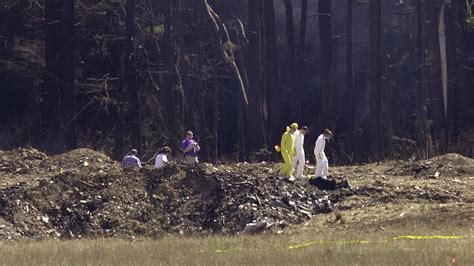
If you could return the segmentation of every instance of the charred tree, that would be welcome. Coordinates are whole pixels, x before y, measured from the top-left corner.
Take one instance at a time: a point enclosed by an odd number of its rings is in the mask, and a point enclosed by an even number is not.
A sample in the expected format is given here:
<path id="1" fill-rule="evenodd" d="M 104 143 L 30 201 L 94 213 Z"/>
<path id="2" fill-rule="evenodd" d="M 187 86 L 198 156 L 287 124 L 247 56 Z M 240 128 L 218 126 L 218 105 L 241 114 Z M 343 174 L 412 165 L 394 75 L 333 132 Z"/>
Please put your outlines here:
<path id="1" fill-rule="evenodd" d="M 62 74 L 61 99 L 61 122 L 63 139 L 66 149 L 74 149 L 77 145 L 75 125 L 75 99 L 74 86 L 75 82 L 74 69 L 74 49 L 75 45 L 74 26 L 74 1 L 70 0 L 63 0 L 63 16 L 62 14 L 63 27 L 62 31 L 63 35 L 63 47 L 61 53 L 61 68 Z"/>
<path id="2" fill-rule="evenodd" d="M 454 4 L 452 3 L 445 3 L 444 8 L 444 16 L 443 20 L 445 25 L 444 30 L 445 41 L 446 63 L 447 70 L 446 77 L 447 95 L 447 105 L 445 106 L 446 110 L 447 123 L 449 124 L 449 130 L 453 129 L 458 126 L 459 121 L 457 117 L 457 111 L 456 104 L 458 89 L 457 70 L 458 70 L 457 66 L 456 47 L 457 49 L 456 38 L 456 25 L 457 21 L 455 16 L 457 15 L 456 13 Z"/>
<path id="3" fill-rule="evenodd" d="M 474 72 L 472 65 L 473 60 L 468 60 L 468 58 L 472 58 L 473 50 L 467 47 L 472 47 L 472 41 L 470 45 L 468 41 L 469 31 L 472 37 L 472 29 L 473 23 L 469 26 L 467 22 L 468 12 L 467 5 L 459 1 L 455 1 L 455 9 L 457 14 L 454 16 L 457 18 L 456 38 L 456 47 L 457 79 L 459 92 L 457 95 L 460 100 L 462 108 L 457 108 L 458 112 L 457 116 L 461 123 L 467 125 L 474 124 L 474 117 L 472 107 L 474 104 L 474 98 L 471 93 L 473 84 L 469 84 L 469 77 L 474 76 Z M 474 5 L 474 2 L 471 1 L 471 5 Z M 469 67 L 469 62 L 471 62 L 471 67 Z M 470 106 L 472 110 L 468 110 Z M 472 13 L 472 6 L 470 10 Z M 471 55 L 468 55 L 470 51 Z"/>
<path id="4" fill-rule="evenodd" d="M 44 97 L 45 101 L 43 114 L 44 132 L 48 139 L 59 139 L 58 133 L 60 132 L 59 113 L 59 103 L 60 99 L 59 84 L 60 78 L 59 73 L 58 56 L 57 52 L 59 49 L 59 44 L 60 42 L 58 37 L 60 30 L 60 24 L 58 23 L 59 3 L 56 1 L 46 1 L 44 6 L 45 24 L 45 55 L 46 75 Z"/>
<path id="5" fill-rule="evenodd" d="M 444 18 L 446 29 L 447 71 L 448 76 L 447 107 L 447 118 L 449 125 L 450 134 L 456 136 L 464 128 L 469 124 L 468 111 L 470 106 L 470 97 L 468 87 L 467 71 L 466 52 L 466 42 L 467 24 L 466 20 L 467 6 L 463 1 L 451 1 L 444 4 L 445 14 Z"/>
<path id="6" fill-rule="evenodd" d="M 261 28 L 262 0 L 253 0 L 249 2 L 248 10 L 249 14 L 248 33 L 247 65 L 247 73 L 249 82 L 248 95 L 248 104 L 246 112 L 246 125 L 247 123 L 246 134 L 247 149 L 248 158 L 252 157 L 251 155 L 263 147 L 264 143 L 264 124 L 262 110 L 262 100 L 261 94 L 262 88 L 259 87 L 261 75 L 261 51 L 262 47 L 261 42 Z"/>
<path id="7" fill-rule="evenodd" d="M 164 29 L 163 34 L 161 46 L 162 47 L 161 49 L 163 53 L 162 57 L 164 60 L 164 64 L 168 66 L 172 64 L 172 47 L 171 28 L 172 30 L 171 24 L 172 8 L 171 4 L 171 0 L 163 0 L 163 25 Z"/>
<path id="8" fill-rule="evenodd" d="M 426 80 L 426 76 L 424 66 L 424 50 L 423 33 L 424 27 L 422 5 L 422 0 L 417 0 L 416 4 L 417 14 L 417 45 L 418 63 L 417 74 L 418 78 L 417 87 L 416 100 L 417 112 L 417 144 L 418 152 L 421 156 L 425 158 L 429 156 L 431 152 L 431 137 L 428 126 L 427 109 L 427 101 Z"/>
<path id="9" fill-rule="evenodd" d="M 45 109 L 43 113 L 43 119 L 47 138 L 52 145 L 47 145 L 53 152 L 57 152 L 75 148 L 76 146 L 76 136 L 74 118 L 74 36 L 74 2 L 66 0 L 61 1 L 56 0 L 54 1 L 45 1 L 45 58 L 46 70 L 45 93 Z"/>
<path id="10" fill-rule="evenodd" d="M 138 76 L 136 62 L 136 55 L 134 42 L 135 28 L 135 0 L 127 0 L 125 8 L 126 13 L 125 24 L 125 52 L 124 50 L 125 58 L 125 78 L 127 87 L 128 105 L 127 116 L 129 124 L 128 128 L 131 139 L 131 145 L 140 152 L 142 151 L 142 145 L 141 138 L 142 134 L 141 127 L 141 118 L 139 94 Z"/>
<path id="11" fill-rule="evenodd" d="M 239 50 L 235 54 L 235 62 L 239 69 L 242 77 L 241 80 L 245 87 L 249 89 L 249 84 L 246 67 L 243 51 L 247 49 L 248 42 L 245 36 L 243 26 L 240 20 L 237 20 L 230 32 L 231 39 L 236 41 L 235 42 Z M 237 97 L 237 122 L 238 144 L 238 157 L 239 161 L 245 161 L 247 153 L 246 150 L 246 136 L 244 116 L 244 112 L 248 104 L 244 97 Z"/>
<path id="12" fill-rule="evenodd" d="M 383 146 L 382 113 L 381 102 L 382 104 L 381 70 L 382 66 L 381 59 L 381 0 L 370 0 L 369 23 L 369 64 L 368 62 L 369 69 L 368 78 L 369 100 L 369 118 L 370 122 L 369 131 L 370 147 L 372 156 L 379 159 L 383 153 Z"/>
<path id="13" fill-rule="evenodd" d="M 424 83 L 428 98 L 427 105 L 430 128 L 431 133 L 438 152 L 441 150 L 444 145 L 445 139 L 444 135 L 446 122 L 442 84 L 441 71 L 441 61 L 439 37 L 439 17 L 443 3 L 443 0 L 422 0 L 421 6 L 422 20 L 422 35 L 423 53 L 422 57 L 423 61 L 422 66 L 422 70 L 424 73 Z"/>
<path id="14" fill-rule="evenodd" d="M 296 65 L 297 70 L 295 82 L 296 82 L 296 86 L 295 90 L 296 96 L 296 113 L 295 117 L 297 121 L 302 121 L 302 111 L 304 107 L 304 79 L 306 66 L 305 63 L 305 57 L 306 35 L 307 16 L 308 8 L 308 0 L 302 0 L 300 22 L 299 39 L 299 43 L 297 51 L 297 67 Z"/>
<path id="15" fill-rule="evenodd" d="M 285 120 L 292 120 L 292 121 L 296 119 L 296 108 L 300 104 L 296 102 L 297 97 L 295 92 L 296 88 L 296 52 L 294 27 L 293 10 L 292 4 L 291 0 L 284 0 L 285 7 L 286 21 L 286 33 L 288 49 L 288 71 L 287 82 L 289 90 L 290 99 L 287 105 L 291 107 L 291 117 L 285 117 Z"/>
<path id="16" fill-rule="evenodd" d="M 282 95 L 279 76 L 278 52 L 276 42 L 276 32 L 274 6 L 274 0 L 264 0 L 264 69 L 264 83 L 266 90 L 266 98 L 268 106 L 268 118 L 267 122 L 268 128 L 267 127 L 268 137 L 271 144 L 279 143 L 281 131 L 281 93 Z"/>
<path id="17" fill-rule="evenodd" d="M 354 89 L 354 83 L 353 60 L 353 5 L 353 0 L 347 0 L 346 13 L 346 76 L 346 84 L 348 92 L 348 118 L 349 124 L 347 129 L 350 133 L 350 145 L 351 153 L 353 153 L 353 133 L 355 129 L 354 126 L 354 112 L 355 114 L 354 98 L 355 94 Z"/>
<path id="18" fill-rule="evenodd" d="M 172 0 L 163 0 L 163 36 L 160 45 L 161 46 L 163 62 L 165 72 L 162 76 L 162 82 L 164 85 L 164 91 L 162 95 L 168 100 L 164 102 L 165 109 L 166 111 L 167 123 L 170 127 L 170 131 L 177 135 L 181 135 L 183 133 L 176 131 L 178 128 L 178 121 L 177 123 L 178 115 L 176 114 L 175 83 L 175 60 L 172 35 L 173 33 L 173 9 Z"/>
<path id="19" fill-rule="evenodd" d="M 332 127 L 333 121 L 333 104 L 331 74 L 332 76 L 332 51 L 333 47 L 332 42 L 332 33 L 331 10 L 331 0 L 319 0 L 319 19 L 321 59 L 320 71 L 321 75 L 321 112 L 322 118 L 320 122 L 321 123 L 320 128 L 328 128 Z"/>
<path id="20" fill-rule="evenodd" d="M 384 157 L 396 155 L 393 150 L 393 136 L 392 113 L 392 91 L 390 65 L 390 53 L 387 49 L 381 48 L 381 88 L 381 103 L 382 131 L 382 135 L 383 139 Z"/>

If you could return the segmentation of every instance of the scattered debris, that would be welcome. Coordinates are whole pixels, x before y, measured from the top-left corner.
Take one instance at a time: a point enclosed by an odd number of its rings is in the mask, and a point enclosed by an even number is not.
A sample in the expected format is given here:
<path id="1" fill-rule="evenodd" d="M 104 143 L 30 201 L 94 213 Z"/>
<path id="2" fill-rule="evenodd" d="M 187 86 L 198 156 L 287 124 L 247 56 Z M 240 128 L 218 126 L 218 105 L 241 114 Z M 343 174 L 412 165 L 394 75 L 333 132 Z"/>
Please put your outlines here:
<path id="1" fill-rule="evenodd" d="M 319 213 L 326 213 L 332 210 L 332 204 L 340 199 L 340 193 L 330 194 L 310 185 L 304 180 L 289 182 L 278 178 L 275 165 L 264 162 L 257 164 L 214 165 L 205 163 L 196 166 L 172 165 L 159 170 L 149 167 L 138 169 L 121 169 L 120 165 L 101 153 L 87 149 L 79 149 L 58 156 L 48 157 L 36 151 L 28 149 L 2 153 L 7 159 L 1 165 L 12 165 L 16 167 L 26 164 L 20 160 L 25 160 L 31 165 L 28 175 L 12 174 L 7 177 L 10 181 L 21 179 L 20 183 L 7 182 L 7 185 L 0 186 L 0 217 L 15 227 L 16 237 L 43 238 L 78 238 L 100 236 L 130 237 L 138 235 L 152 237 L 160 237 L 164 232 L 181 233 L 228 233 L 232 234 L 240 232 L 253 233 L 268 230 L 280 231 L 289 225 L 304 222 Z M 27 159 L 34 153 L 33 160 Z"/>
<path id="2" fill-rule="evenodd" d="M 451 153 L 431 158 L 427 160 L 413 161 L 397 161 L 396 166 L 388 170 L 387 173 L 393 175 L 399 175 L 432 178 L 439 178 L 443 173 L 452 176 L 474 175 L 474 159 L 465 157 L 458 154 Z"/>
<path id="3" fill-rule="evenodd" d="M 34 149 L 23 148 L 10 151 L 0 151 L 0 239 L 33 238 L 58 238 L 113 237 L 131 238 L 139 236 L 159 238 L 168 233 L 185 234 L 218 233 L 230 234 L 247 233 L 258 233 L 268 230 L 279 234 L 288 226 L 305 222 L 321 213 L 329 213 L 335 210 L 347 210 L 359 206 L 373 206 L 397 200 L 435 202 L 472 202 L 472 198 L 466 198 L 456 187 L 463 188 L 474 174 L 474 160 L 451 154 L 419 162 L 406 162 L 390 169 L 385 165 L 352 167 L 342 171 L 334 171 L 335 175 L 329 180 L 310 181 L 301 179 L 291 182 L 278 178 L 279 164 L 264 162 L 251 164 L 245 163 L 214 165 L 205 163 L 194 166 L 173 164 L 159 170 L 149 166 L 139 169 L 122 169 L 119 163 L 112 160 L 102 153 L 88 149 L 80 149 L 50 157 Z M 438 178 L 419 182 L 445 182 L 439 187 L 406 184 L 402 179 L 395 185 L 389 181 L 394 171 L 401 176 L 436 176 Z M 351 187 L 347 181 L 358 183 L 363 176 L 366 183 Z M 335 221 L 344 221 L 336 216 Z"/>

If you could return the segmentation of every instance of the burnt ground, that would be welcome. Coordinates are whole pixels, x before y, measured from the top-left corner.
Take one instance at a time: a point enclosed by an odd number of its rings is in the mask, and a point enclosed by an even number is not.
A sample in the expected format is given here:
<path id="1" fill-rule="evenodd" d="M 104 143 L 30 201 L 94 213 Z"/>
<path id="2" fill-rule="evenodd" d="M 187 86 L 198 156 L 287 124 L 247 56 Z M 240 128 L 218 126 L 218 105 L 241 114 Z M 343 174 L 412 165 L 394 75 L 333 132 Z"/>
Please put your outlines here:
<path id="1" fill-rule="evenodd" d="M 149 168 L 122 170 L 119 164 L 100 152 L 87 149 L 80 149 L 51 157 L 29 147 L 10 151 L 0 151 L 0 239 L 32 238 L 37 239 L 51 238 L 136 237 L 160 237 L 168 233 L 191 234 L 206 234 L 210 233 L 235 234 L 244 231 L 247 224 L 254 223 L 260 229 L 279 233 L 290 227 L 299 228 L 311 223 L 319 227 L 338 230 L 352 228 L 360 228 L 366 230 L 383 229 L 394 224 L 405 226 L 414 221 L 436 224 L 441 220 L 447 222 L 472 223 L 474 219 L 474 160 L 455 154 L 448 154 L 427 160 L 410 162 L 396 161 L 368 165 L 330 168 L 335 180 L 340 184 L 347 180 L 349 188 L 339 184 L 335 190 L 325 191 L 308 184 L 307 180 L 299 180 L 293 183 L 278 178 L 279 164 L 261 162 L 254 164 L 243 163 L 222 165 L 201 164 L 193 167 L 175 164 L 160 170 Z M 307 173 L 314 171 L 308 166 Z"/>

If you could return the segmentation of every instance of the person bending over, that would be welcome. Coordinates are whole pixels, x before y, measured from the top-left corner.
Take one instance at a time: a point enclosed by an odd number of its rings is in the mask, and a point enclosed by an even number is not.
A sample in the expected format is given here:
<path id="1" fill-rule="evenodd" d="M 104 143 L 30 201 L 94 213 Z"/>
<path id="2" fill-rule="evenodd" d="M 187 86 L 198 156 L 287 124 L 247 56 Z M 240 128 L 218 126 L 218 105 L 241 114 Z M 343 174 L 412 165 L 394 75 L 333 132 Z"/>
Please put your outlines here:
<path id="1" fill-rule="evenodd" d="M 155 168 L 157 168 L 159 169 L 163 167 L 167 164 L 169 163 L 168 156 L 169 155 L 171 154 L 172 150 L 168 146 L 164 146 L 158 154 L 156 155 L 155 160 Z"/>
<path id="2" fill-rule="evenodd" d="M 326 179 L 328 175 L 328 169 L 329 167 L 327 158 L 324 150 L 325 150 L 326 141 L 332 138 L 333 134 L 329 129 L 325 129 L 323 133 L 323 134 L 320 135 L 316 141 L 314 150 L 314 154 L 316 158 L 316 168 L 315 172 L 316 178 L 319 177 Z"/>
<path id="3" fill-rule="evenodd" d="M 137 156 L 137 150 L 135 149 L 133 149 L 123 158 L 122 163 L 122 168 L 141 168 L 142 166 L 140 159 Z"/>

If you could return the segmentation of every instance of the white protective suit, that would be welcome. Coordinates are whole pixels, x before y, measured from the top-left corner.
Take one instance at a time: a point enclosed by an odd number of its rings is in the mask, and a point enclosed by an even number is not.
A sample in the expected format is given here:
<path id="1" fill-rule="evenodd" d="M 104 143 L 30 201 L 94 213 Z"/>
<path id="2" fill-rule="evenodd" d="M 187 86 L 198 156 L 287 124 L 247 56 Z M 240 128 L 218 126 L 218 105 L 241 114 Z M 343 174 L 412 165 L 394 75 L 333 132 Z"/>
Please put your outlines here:
<path id="1" fill-rule="evenodd" d="M 157 155 L 155 159 L 155 168 L 159 168 L 157 169 L 164 167 L 168 162 L 167 155 L 163 153 L 161 153 Z"/>
<path id="2" fill-rule="evenodd" d="M 298 178 L 302 178 L 305 163 L 304 142 L 304 136 L 305 135 L 301 134 L 300 130 L 296 130 L 294 134 L 295 140 L 294 144 L 295 148 L 295 156 L 293 157 L 292 164 L 292 170 L 294 171 L 297 166 L 297 172 L 296 177 Z"/>
<path id="3" fill-rule="evenodd" d="M 324 151 L 326 142 L 326 137 L 325 139 L 324 134 L 321 134 L 318 138 L 315 144 L 314 152 L 316 159 L 316 169 L 315 173 L 316 177 L 321 177 L 326 178 L 328 175 L 328 160 L 326 156 Z"/>

